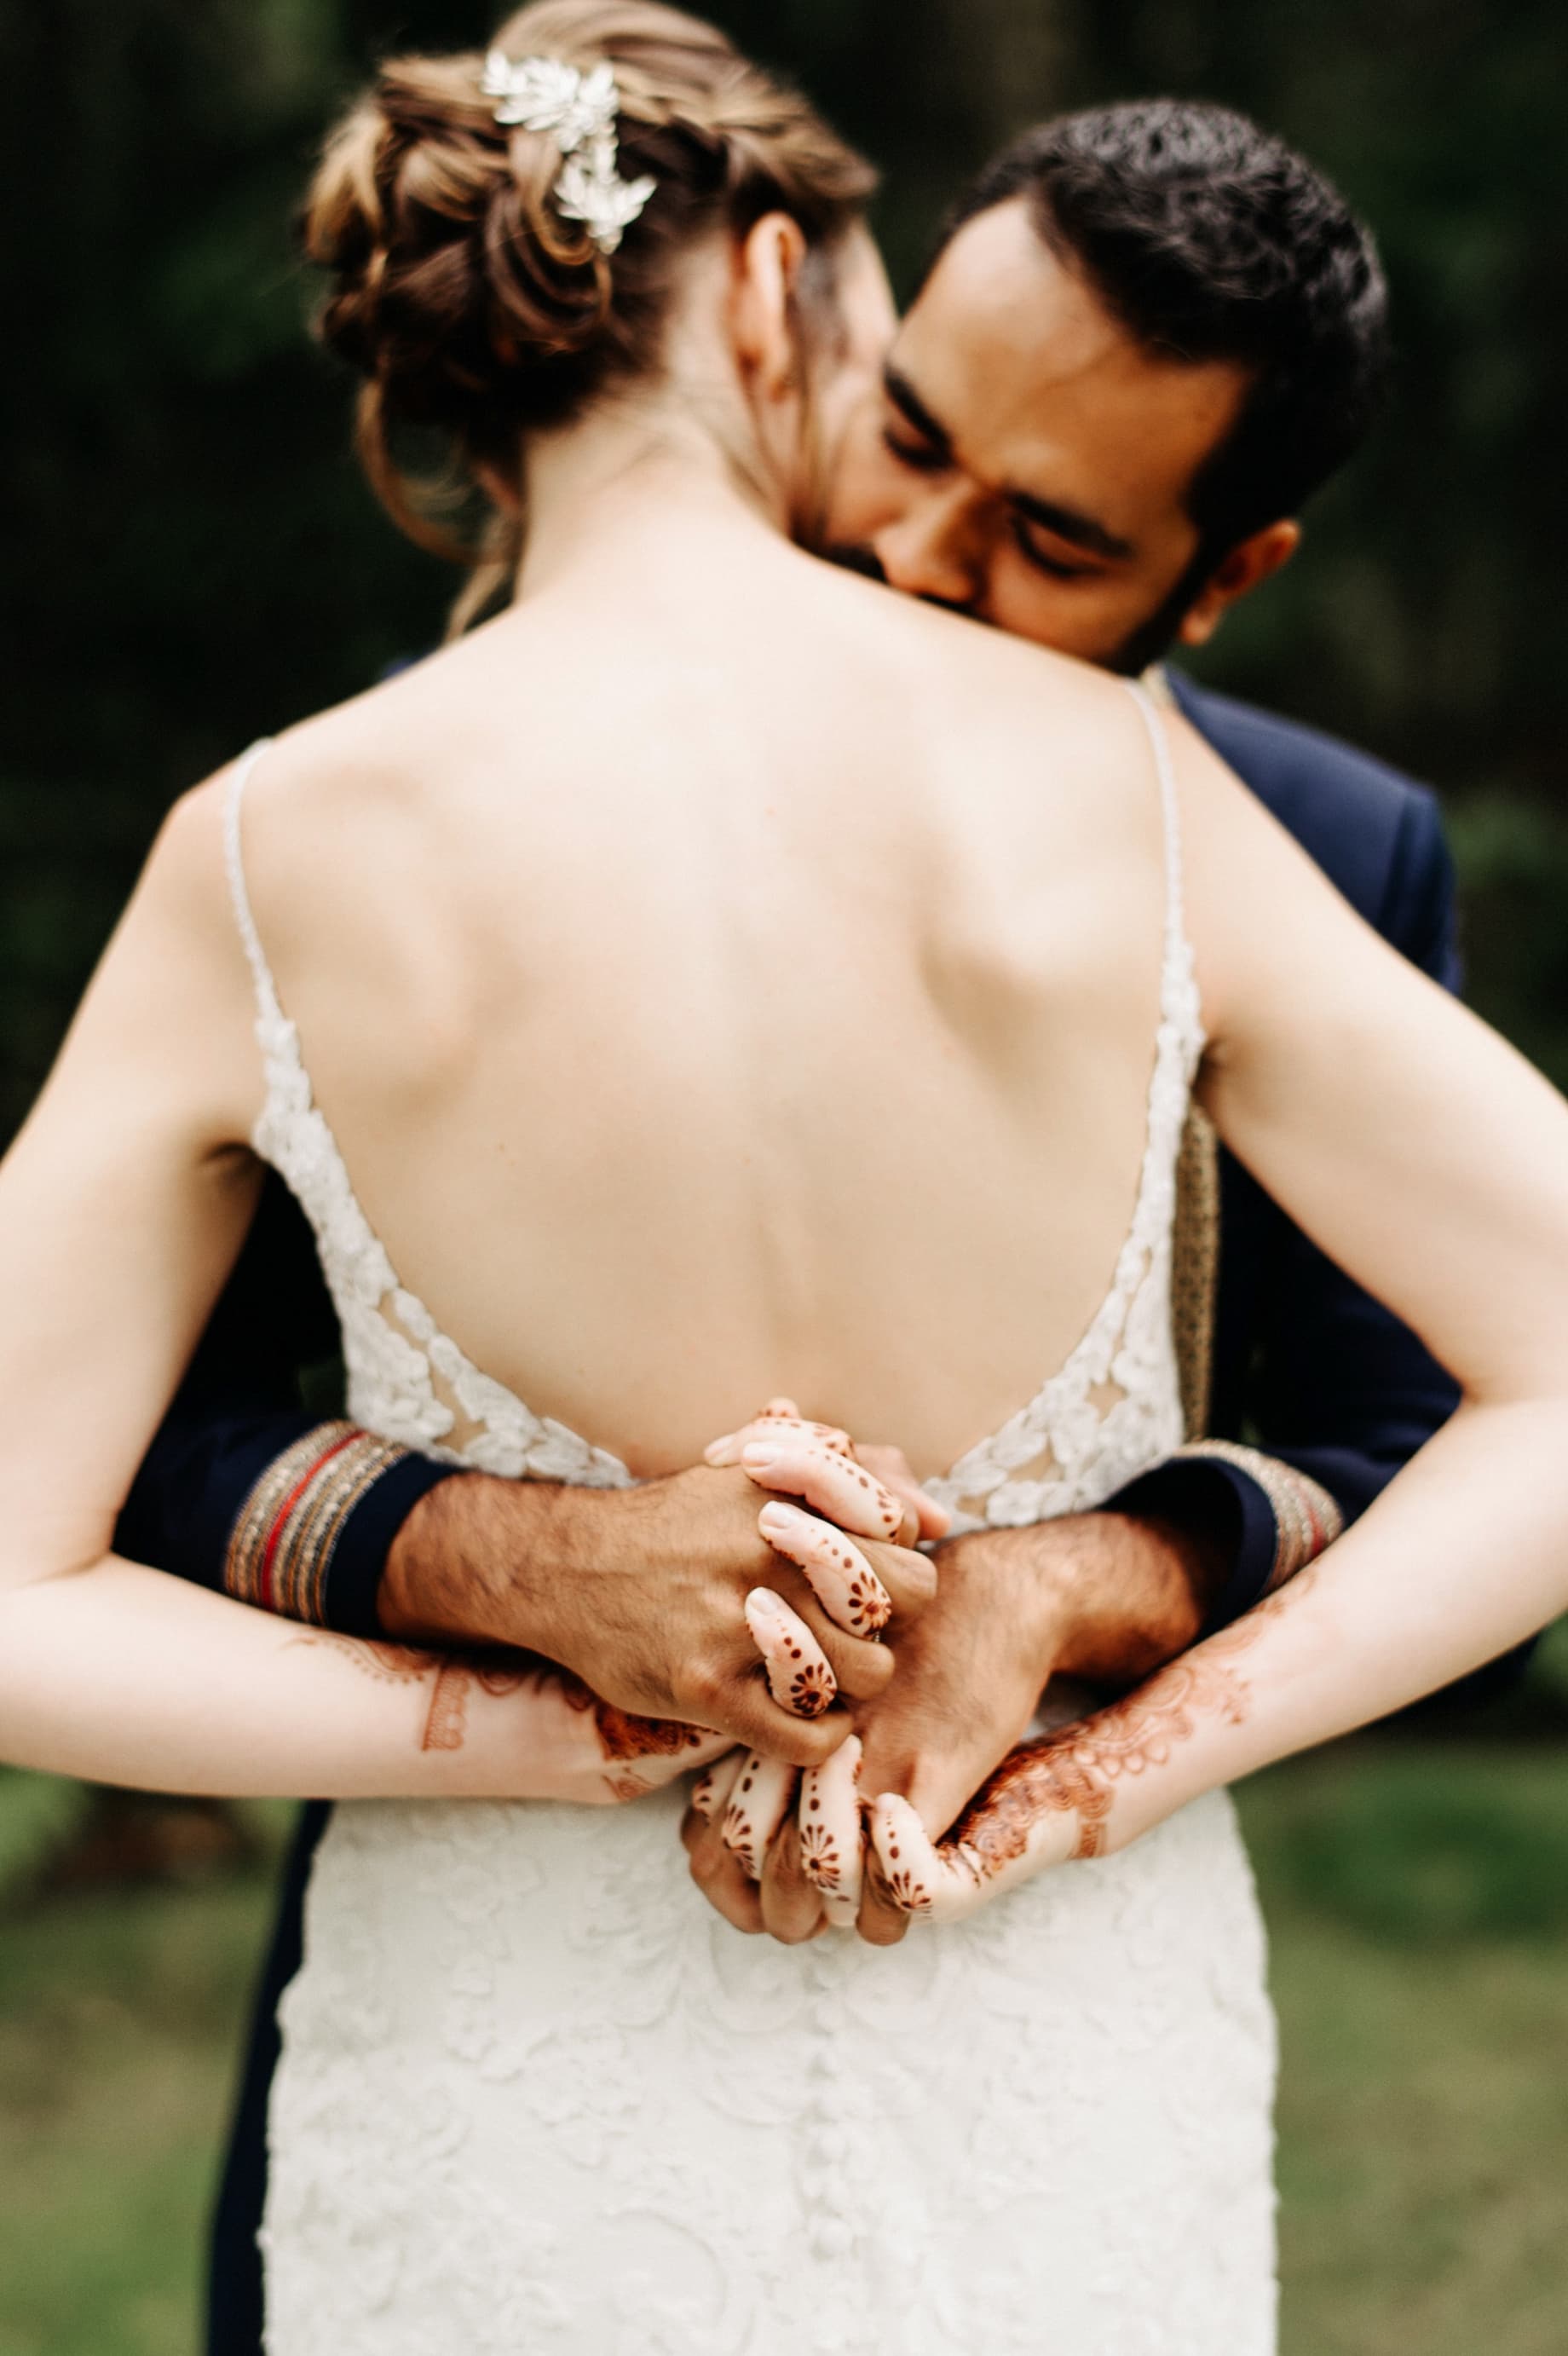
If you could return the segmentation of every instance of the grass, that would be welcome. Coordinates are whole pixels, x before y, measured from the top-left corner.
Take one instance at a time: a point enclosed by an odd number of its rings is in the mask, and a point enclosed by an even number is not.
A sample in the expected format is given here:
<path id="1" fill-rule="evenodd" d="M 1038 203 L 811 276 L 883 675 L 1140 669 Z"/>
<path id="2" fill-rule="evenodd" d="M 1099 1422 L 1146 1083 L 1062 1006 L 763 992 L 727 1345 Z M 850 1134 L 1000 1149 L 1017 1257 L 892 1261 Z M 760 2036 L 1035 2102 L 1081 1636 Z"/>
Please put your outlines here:
<path id="1" fill-rule="evenodd" d="M 1559 1750 L 1486 1750 L 1367 1741 L 1271 1771 L 1239 1794 L 1271 1930 L 1274 1988 L 1281 2021 L 1280 2171 L 1284 2356 L 1559 2356 L 1568 2340 L 1568 2019 L 1563 1968 L 1568 1951 L 1568 1754 Z"/>
<path id="2" fill-rule="evenodd" d="M 202 2226 L 227 2106 L 241 2007 L 258 1954 L 271 1878 L 256 1870 L 207 1884 L 62 1895 L 6 1922 L 0 1941 L 0 2356 L 189 2356 Z"/>
<path id="3" fill-rule="evenodd" d="M 1285 2061 L 1280 2120 L 1285 2356 L 1559 2356 L 1568 2336 L 1568 1750 L 1547 1744 L 1486 1745 L 1408 1737 L 1363 1740 L 1269 1772 L 1240 1794 L 1271 1927 Z M 0 2356 L 192 2356 L 198 2245 L 243 2008 L 269 1901 L 268 1873 L 251 1867 L 165 1886 L 68 1890 L 12 1907 L 0 1930 Z M 0 1858 L 17 1850 L 7 1830 L 69 1815 L 59 1786 L 0 1778 Z"/>

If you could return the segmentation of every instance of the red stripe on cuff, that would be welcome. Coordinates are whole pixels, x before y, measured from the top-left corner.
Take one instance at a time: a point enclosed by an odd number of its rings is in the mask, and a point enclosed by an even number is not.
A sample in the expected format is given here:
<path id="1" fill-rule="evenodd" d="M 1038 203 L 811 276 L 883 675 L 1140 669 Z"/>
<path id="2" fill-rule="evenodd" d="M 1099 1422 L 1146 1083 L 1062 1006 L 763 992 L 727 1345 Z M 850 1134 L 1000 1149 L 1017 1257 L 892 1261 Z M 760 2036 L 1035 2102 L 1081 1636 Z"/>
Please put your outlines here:
<path id="1" fill-rule="evenodd" d="M 271 1611 L 275 1608 L 272 1578 L 274 1558 L 290 1515 L 301 1498 L 324 1468 L 360 1435 L 351 1430 L 320 1456 L 311 1466 L 280 1506 L 270 1529 L 263 1551 L 258 1582 L 259 1601 L 262 1609 Z"/>

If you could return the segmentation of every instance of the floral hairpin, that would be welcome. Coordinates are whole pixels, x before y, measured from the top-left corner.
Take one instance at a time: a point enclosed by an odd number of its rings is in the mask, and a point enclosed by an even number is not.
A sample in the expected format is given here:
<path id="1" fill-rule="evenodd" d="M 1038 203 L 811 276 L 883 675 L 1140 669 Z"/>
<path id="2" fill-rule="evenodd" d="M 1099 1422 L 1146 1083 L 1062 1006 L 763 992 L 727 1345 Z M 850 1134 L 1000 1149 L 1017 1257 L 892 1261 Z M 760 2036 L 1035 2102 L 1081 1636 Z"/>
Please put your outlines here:
<path id="1" fill-rule="evenodd" d="M 496 123 L 554 134 L 563 162 L 552 193 L 562 216 L 582 223 L 593 243 L 607 256 L 618 249 L 625 229 L 640 216 L 658 183 L 647 176 L 628 183 L 619 176 L 616 121 L 621 98 L 612 65 L 603 60 L 585 76 L 569 64 L 538 56 L 514 62 L 500 49 L 491 49 L 485 61 L 483 94 L 496 100 Z"/>

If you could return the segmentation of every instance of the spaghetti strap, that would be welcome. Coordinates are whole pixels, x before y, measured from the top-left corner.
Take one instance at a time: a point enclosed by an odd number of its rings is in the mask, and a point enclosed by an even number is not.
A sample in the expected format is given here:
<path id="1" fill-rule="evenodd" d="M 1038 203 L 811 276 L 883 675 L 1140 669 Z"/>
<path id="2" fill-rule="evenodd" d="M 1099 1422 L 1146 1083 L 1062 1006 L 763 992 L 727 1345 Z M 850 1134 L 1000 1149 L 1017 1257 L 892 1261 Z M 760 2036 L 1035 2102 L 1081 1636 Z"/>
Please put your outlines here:
<path id="1" fill-rule="evenodd" d="M 246 787 L 261 758 L 274 740 L 264 738 L 252 744 L 236 764 L 226 788 L 224 810 L 225 862 L 235 920 L 252 975 L 260 1016 L 275 1023 L 282 1016 L 273 980 L 254 920 L 244 873 L 241 833 L 241 810 Z"/>
<path id="2" fill-rule="evenodd" d="M 1187 948 L 1184 919 L 1182 851 L 1179 807 L 1168 735 L 1164 715 L 1154 698 L 1141 680 L 1124 681 L 1138 707 L 1150 744 L 1160 791 L 1165 850 L 1166 898 L 1165 939 L 1165 993 L 1168 997 L 1177 966 L 1185 963 Z M 1166 1003 L 1161 1010 L 1168 1014 L 1171 1010 Z"/>

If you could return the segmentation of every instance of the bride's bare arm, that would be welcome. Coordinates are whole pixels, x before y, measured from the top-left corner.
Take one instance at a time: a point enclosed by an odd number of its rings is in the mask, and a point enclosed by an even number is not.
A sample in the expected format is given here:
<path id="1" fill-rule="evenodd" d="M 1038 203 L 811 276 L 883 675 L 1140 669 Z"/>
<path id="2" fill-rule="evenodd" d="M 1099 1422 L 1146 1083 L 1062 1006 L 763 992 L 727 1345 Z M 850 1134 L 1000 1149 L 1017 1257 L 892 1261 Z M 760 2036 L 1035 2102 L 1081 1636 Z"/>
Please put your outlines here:
<path id="1" fill-rule="evenodd" d="M 230 1264 L 252 1208 L 260 1172 L 245 1148 L 258 1083 L 248 978 L 222 895 L 218 802 L 210 787 L 185 801 L 167 825 L 36 1110 L 0 1171 L 0 1755 L 17 1763 L 167 1789 L 339 1796 L 478 1794 L 607 1798 L 724 1748 L 593 1708 L 570 1680 L 539 1671 L 457 1665 L 310 1634 L 108 1552 L 119 1503 Z M 801 1727 L 802 1738 L 825 1748 L 826 1730 Z"/>
<path id="2" fill-rule="evenodd" d="M 1190 741 L 1181 747 L 1191 917 L 1212 1044 L 1202 1081 L 1203 1098 L 1230 1145 L 1309 1237 L 1411 1325 L 1464 1387 L 1464 1405 L 1358 1525 L 1291 1588 L 1100 1715 L 1013 1755 L 962 1815 L 939 1851 L 905 1802 L 879 1803 L 872 1832 L 891 1896 L 907 1912 L 962 1912 L 1015 1878 L 1065 1858 L 1120 1847 L 1196 1794 L 1396 1708 L 1499 1653 L 1568 1607 L 1568 1106 L 1521 1058 L 1363 926 L 1263 810 Z"/>

